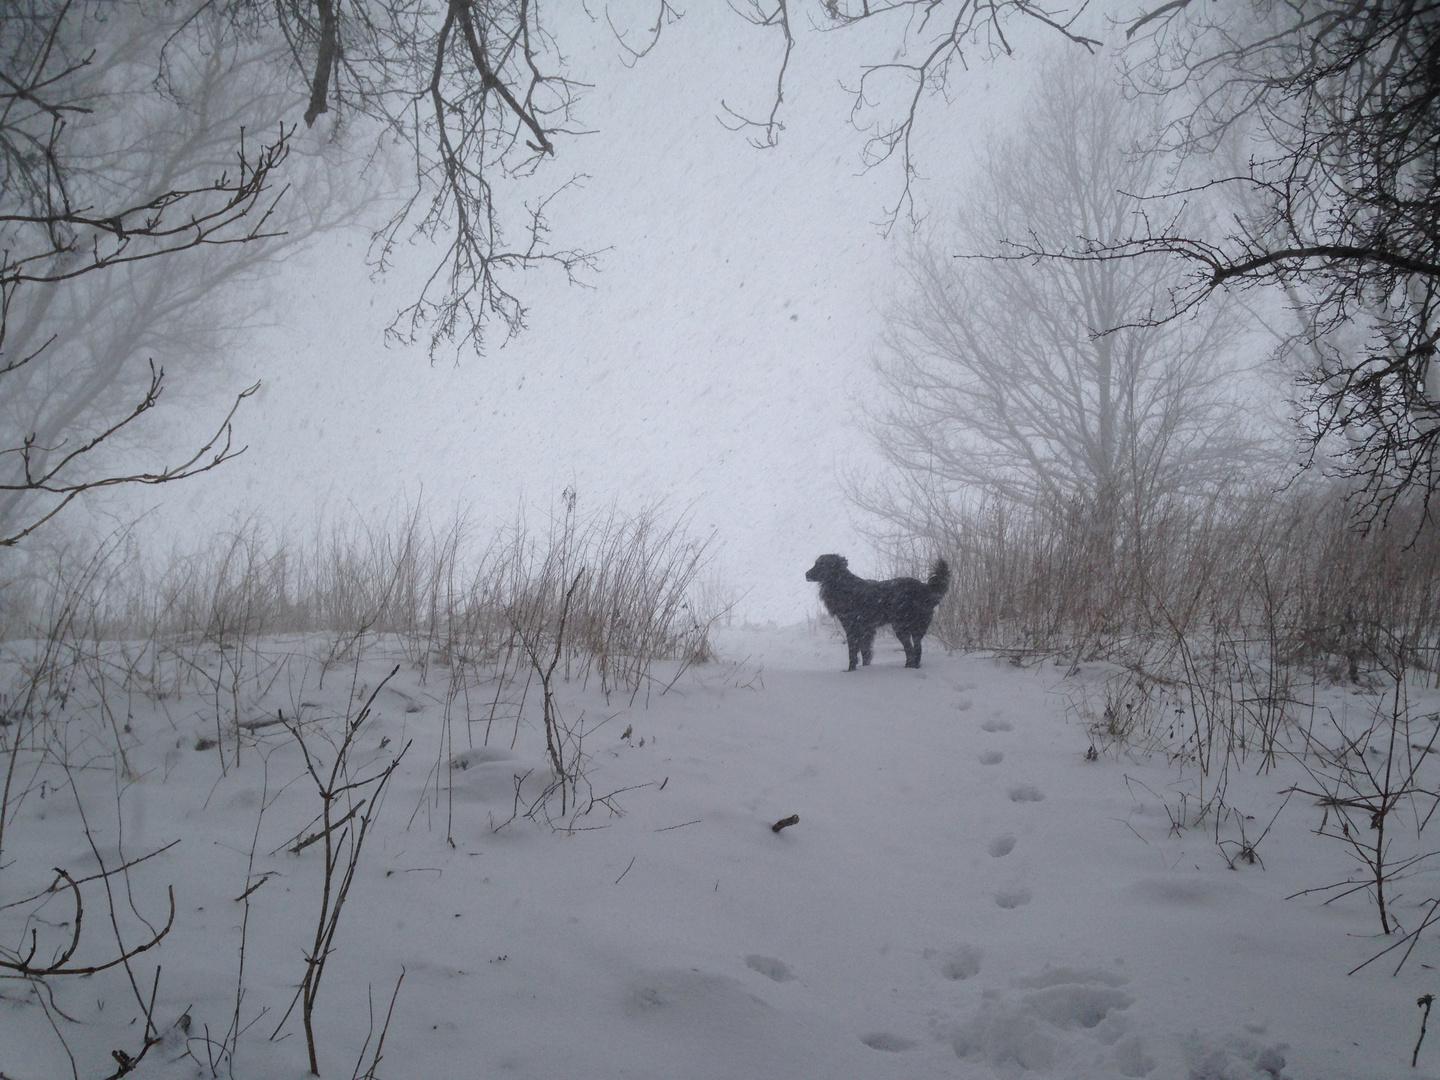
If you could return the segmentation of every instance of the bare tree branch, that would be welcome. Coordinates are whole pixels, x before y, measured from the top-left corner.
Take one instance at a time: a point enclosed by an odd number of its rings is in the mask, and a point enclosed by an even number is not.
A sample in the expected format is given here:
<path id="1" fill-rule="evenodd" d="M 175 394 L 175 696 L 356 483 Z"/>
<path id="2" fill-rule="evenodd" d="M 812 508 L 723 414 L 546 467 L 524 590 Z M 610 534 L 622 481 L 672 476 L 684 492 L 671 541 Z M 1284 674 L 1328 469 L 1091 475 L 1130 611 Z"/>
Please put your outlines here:
<path id="1" fill-rule="evenodd" d="M 628 32 L 617 27 L 611 16 L 608 5 L 605 10 L 606 22 L 615 38 L 628 57 L 627 66 L 631 66 L 648 55 L 658 43 L 664 27 L 679 20 L 680 14 L 668 0 L 659 0 L 654 23 L 645 29 L 645 35 L 648 39 L 644 45 L 637 49 L 628 43 Z"/>
<path id="2" fill-rule="evenodd" d="M 1305 0 L 1289 5 L 1196 6 L 1177 0 L 1157 6 L 1130 24 L 1126 37 L 1147 43 L 1145 56 L 1132 58 L 1130 80 L 1137 91 L 1169 97 L 1181 106 L 1169 142 L 1197 166 L 1226 144 L 1260 148 L 1239 175 L 1218 176 L 1199 186 L 1230 191 L 1235 209 L 1225 226 L 1208 232 L 1140 229 L 1128 239 L 1024 253 L 1087 259 L 1162 257 L 1191 265 L 1193 274 L 1160 319 L 1190 311 L 1221 289 L 1275 287 L 1298 316 L 1298 328 L 1282 352 L 1301 361 L 1313 460 L 1352 482 L 1364 522 L 1383 523 L 1402 500 L 1417 499 L 1427 515 L 1440 478 L 1435 429 L 1440 417 L 1440 376 L 1432 361 L 1440 328 L 1432 298 L 1440 278 L 1440 4 L 1435 0 Z M 1196 187 L 1151 193 L 1183 201 Z"/>
<path id="3" fill-rule="evenodd" d="M 774 148 L 778 143 L 778 135 L 784 128 L 778 117 L 784 99 L 785 79 L 795 42 L 790 26 L 787 0 L 773 0 L 774 8 L 767 11 L 763 0 L 747 0 L 747 8 L 738 7 L 735 0 L 728 0 L 732 9 L 748 22 L 761 27 L 779 27 L 784 39 L 784 53 L 777 72 L 774 96 L 770 112 L 764 120 L 753 120 L 732 108 L 722 99 L 721 104 L 729 120 L 722 118 L 721 123 L 730 130 L 739 131 L 754 128 L 761 132 L 750 137 L 750 144 L 758 149 Z"/>
<path id="4" fill-rule="evenodd" d="M 39 472 L 32 467 L 45 453 L 62 450 L 62 446 L 37 448 L 31 436 L 21 447 L 0 450 L 0 456 L 19 453 L 23 464 L 23 482 L 0 482 L 0 491 L 42 493 L 57 496 L 58 501 L 18 531 L 0 535 L 0 547 L 13 546 L 55 517 L 78 497 L 88 492 L 123 485 L 155 486 L 188 478 L 207 472 L 242 454 L 247 447 L 232 448 L 233 418 L 242 403 L 260 389 L 258 382 L 238 394 L 230 409 L 214 433 L 186 461 L 151 472 L 123 473 L 76 480 L 64 479 L 60 474 L 89 455 L 108 439 L 132 423 L 158 403 L 163 388 L 164 370 L 153 367 L 151 383 L 144 397 L 131 412 Z"/>
<path id="5" fill-rule="evenodd" d="M 971 51 L 982 60 L 1012 55 L 1015 49 L 1005 31 L 1011 19 L 1029 20 L 1045 26 L 1093 54 L 1103 43 L 1076 28 L 1089 6 L 1084 0 L 1071 8 L 1049 9 L 1028 0 L 953 0 L 824 0 L 823 7 L 831 29 L 855 28 L 867 23 L 898 25 L 889 44 L 894 60 L 866 66 L 852 90 L 851 122 L 868 136 L 861 158 L 867 167 L 877 166 L 899 155 L 902 178 L 901 192 L 887 212 L 887 227 L 914 210 L 913 184 L 918 176 L 914 139 L 921 105 L 927 96 L 948 97 L 958 73 L 968 69 Z M 893 117 L 869 120 L 868 115 L 882 100 L 894 96 L 902 103 Z M 898 82 L 901 89 L 892 92 L 886 88 L 887 81 Z M 904 59 L 914 50 L 919 59 Z"/>

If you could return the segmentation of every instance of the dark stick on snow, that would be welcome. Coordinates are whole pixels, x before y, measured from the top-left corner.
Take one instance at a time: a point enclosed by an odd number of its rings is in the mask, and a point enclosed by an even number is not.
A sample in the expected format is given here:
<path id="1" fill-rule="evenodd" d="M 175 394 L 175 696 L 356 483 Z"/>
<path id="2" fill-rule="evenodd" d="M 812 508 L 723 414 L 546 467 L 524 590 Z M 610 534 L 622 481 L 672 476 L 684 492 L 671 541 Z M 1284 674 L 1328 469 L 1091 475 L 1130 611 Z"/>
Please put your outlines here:
<path id="1" fill-rule="evenodd" d="M 793 814 L 788 817 L 782 819 L 774 823 L 771 827 L 773 832 L 778 833 L 785 828 L 799 823 L 799 814 Z"/>
<path id="2" fill-rule="evenodd" d="M 1434 999 L 1434 995 L 1426 993 L 1417 1000 L 1417 1006 L 1423 1008 L 1422 1023 L 1419 1037 L 1412 1058 L 1412 1068 L 1416 1067 L 1420 1050 L 1426 1031 L 1426 1025 Z"/>

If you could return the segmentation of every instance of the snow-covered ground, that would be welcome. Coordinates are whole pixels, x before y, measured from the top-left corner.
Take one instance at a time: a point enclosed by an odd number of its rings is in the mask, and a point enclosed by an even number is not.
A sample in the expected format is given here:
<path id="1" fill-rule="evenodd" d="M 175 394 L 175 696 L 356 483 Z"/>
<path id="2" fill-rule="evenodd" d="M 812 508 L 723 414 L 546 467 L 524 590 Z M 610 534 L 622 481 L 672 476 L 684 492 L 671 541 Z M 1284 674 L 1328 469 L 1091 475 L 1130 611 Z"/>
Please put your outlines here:
<path id="1" fill-rule="evenodd" d="M 594 794 L 630 787 L 562 832 L 512 815 L 517 774 L 543 775 L 543 739 L 530 723 L 465 724 L 457 704 L 446 732 L 445 671 L 402 663 L 361 731 L 355 766 L 384 762 L 413 739 L 379 810 L 344 911 L 315 1012 L 322 1076 L 351 1075 L 367 1034 L 367 989 L 379 1021 L 404 970 L 378 1074 L 387 1077 L 667 1078 L 1188 1077 L 1386 1078 L 1440 1075 L 1440 1033 L 1409 1063 L 1420 1028 L 1416 997 L 1436 988 L 1437 943 L 1424 940 L 1397 977 L 1384 961 L 1345 975 L 1386 944 L 1363 894 L 1330 904 L 1289 894 L 1342 879 L 1354 869 L 1336 844 L 1313 835 L 1320 811 L 1293 798 L 1257 851 L 1264 863 L 1229 869 L 1205 828 L 1174 831 L 1164 806 L 1174 774 L 1164 761 L 1085 755 L 1090 740 L 1070 704 L 1080 683 L 1052 664 L 1027 667 L 929 645 L 922 671 L 905 670 L 894 638 L 882 638 L 874 667 L 844 674 L 844 644 L 825 625 L 719 631 L 721 660 L 693 670 L 647 704 L 571 682 L 559 685 L 556 702 L 570 721 L 585 715 Z M 244 891 L 268 875 L 249 897 L 238 1056 L 213 1071 L 248 1078 L 302 1076 L 307 1066 L 297 1016 L 270 1038 L 298 983 L 320 900 L 322 845 L 283 850 L 308 829 L 319 804 L 292 737 L 277 726 L 259 728 L 223 773 L 214 747 L 214 701 L 187 695 L 113 702 L 134 778 L 108 768 L 102 733 L 70 743 L 87 816 L 102 854 L 136 856 L 180 838 L 180 843 L 131 871 L 135 906 L 154 924 L 165 920 L 165 886 L 174 886 L 175 928 L 134 966 L 145 989 L 161 965 L 156 1018 L 165 1027 L 188 1015 L 188 1037 L 173 1027 L 138 1076 L 211 1076 L 202 1034 L 219 1042 L 235 1011 Z M 31 790 L 5 835 L 6 904 L 62 867 L 76 876 L 95 867 L 72 801 L 53 778 Z M 138 1043 L 129 988 L 112 972 L 60 981 L 56 1005 L 83 1024 L 57 1019 L 88 1077 L 113 1069 L 109 1051 Z M 401 658 L 373 649 L 357 669 L 291 665 L 250 711 L 281 709 L 332 730 Z M 23 983 L 0 982 L 0 1075 L 16 1080 L 67 1075 L 66 1061 Z M 1264 827 L 1293 778 L 1282 770 L 1234 784 L 1231 797 Z M 87 886 L 86 948 L 101 956 L 107 931 L 103 895 Z M 63 890 L 42 911 L 41 940 L 63 941 L 72 906 Z M 1410 878 L 1395 909 L 1409 927 L 1434 880 Z M 270 655 L 321 643 L 267 641 Z M 771 824 L 794 813 L 800 822 L 776 834 Z"/>

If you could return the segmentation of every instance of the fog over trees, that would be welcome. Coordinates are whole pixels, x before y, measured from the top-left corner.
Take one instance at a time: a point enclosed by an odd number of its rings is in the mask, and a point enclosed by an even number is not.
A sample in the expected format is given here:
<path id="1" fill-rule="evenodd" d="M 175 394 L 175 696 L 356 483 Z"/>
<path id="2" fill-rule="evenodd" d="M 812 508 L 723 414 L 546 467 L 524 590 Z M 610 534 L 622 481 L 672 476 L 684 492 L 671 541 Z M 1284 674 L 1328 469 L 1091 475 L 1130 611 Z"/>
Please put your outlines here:
<path id="1" fill-rule="evenodd" d="M 1030 508 L 1050 507 L 1082 512 L 1107 534 L 1124 523 L 1136 533 L 1172 499 L 1200 496 L 1274 470 L 1289 449 L 1273 429 L 1265 433 L 1256 382 L 1242 369 L 1244 313 L 1222 298 L 1189 316 L 1158 322 L 1149 318 L 1173 284 L 1142 262 L 955 258 L 954 252 L 1002 252 L 1015 236 L 1040 246 L 1060 247 L 1079 234 L 1112 244 L 1134 229 L 1137 192 L 1155 189 L 1173 168 L 1174 158 L 1147 150 L 1162 119 L 1153 98 L 1124 98 L 1110 68 L 1090 58 L 1061 56 L 1027 100 L 1019 129 L 988 143 L 976 178 L 962 186 L 956 216 L 913 245 L 875 366 L 887 396 L 867 409 L 875 443 L 906 486 L 881 485 L 862 496 L 869 508 L 917 533 L 991 496 Z"/>
<path id="2" fill-rule="evenodd" d="M 329 227 L 351 220 L 365 196 L 337 170 L 338 152 L 290 156 L 295 133 L 282 124 L 292 105 L 276 49 L 226 37 L 220 26 L 195 27 L 190 49 L 171 48 L 184 21 L 172 13 L 112 5 L 105 10 L 71 14 L 64 6 L 12 15 L 4 25 L 11 86 L 0 134 L 8 215 L 4 222 L 7 258 L 0 272 L 4 303 L 0 337 L 4 359 L 0 419 L 5 451 L 0 483 L 0 543 L 13 544 L 85 491 L 122 482 L 157 484 L 210 469 L 240 448 L 231 441 L 227 418 L 187 461 L 166 463 L 145 447 L 158 433 L 149 414 L 180 373 L 193 393 L 258 316 L 253 286 L 259 271 Z"/>
<path id="3" fill-rule="evenodd" d="M 235 285 L 258 266 L 353 212 L 368 182 L 392 191 L 368 255 L 381 271 L 410 240 L 425 240 L 434 261 L 417 294 L 400 300 L 391 333 L 438 349 L 474 347 L 521 331 L 527 320 L 520 275 L 545 266 L 573 279 L 593 267 L 593 254 L 550 232 L 546 206 L 576 178 L 563 161 L 568 144 L 587 131 L 581 108 L 586 88 L 568 74 L 564 33 L 581 14 L 525 0 L 407 2 L 308 0 L 101 4 L 27 0 L 0 20 L 0 131 L 4 392 L 2 540 L 12 543 L 83 491 L 122 482 L 158 483 L 213 466 L 235 450 L 222 407 L 215 431 L 183 465 L 144 459 L 142 420 L 184 357 L 213 351 L 245 321 Z M 1019 3 L 750 0 L 734 14 L 772 37 L 773 83 L 716 102 L 721 120 L 764 149 L 783 139 L 792 54 L 823 32 L 849 35 L 862 59 L 848 77 L 863 163 L 894 168 L 894 198 L 880 211 L 892 226 L 911 213 L 928 122 L 964 94 L 966 71 L 1042 34 L 1100 68 L 1104 42 L 1121 50 L 1131 94 L 1157 102 L 1170 124 L 1120 179 L 1139 201 L 1128 222 L 1076 222 L 1070 235 L 1015 219 L 965 238 L 966 255 L 1035 255 L 1045 263 L 1122 263 L 1112 287 L 1130 294 L 1112 313 L 1093 306 L 1058 334 L 1099 334 L 1091 352 L 1125 351 L 1105 333 L 1148 321 L 1157 339 L 1223 323 L 1218 294 L 1262 287 L 1283 298 L 1293 314 L 1287 343 L 1317 460 L 1352 480 L 1372 520 L 1413 494 L 1426 504 L 1437 482 L 1434 284 L 1438 270 L 1436 100 L 1440 22 L 1430 4 L 1311 2 L 1295 5 L 1166 2 L 1112 24 L 1082 6 L 1050 10 Z M 682 12 L 663 1 L 584 12 L 607 23 L 619 47 L 640 64 Z M 1107 491 L 1120 444 L 1107 442 L 1116 416 L 1099 423 L 1100 445 L 1082 464 Z M 1234 192 L 1227 215 L 1192 212 L 1216 192 Z M 1193 411 L 1168 446 L 1201 446 Z M 1132 441 L 1133 477 L 1161 461 Z M 1173 316 L 1195 314 L 1191 330 L 1159 330 Z"/>
<path id="4" fill-rule="evenodd" d="M 1291 306 L 1297 323 L 1288 345 L 1304 393 L 1305 421 L 1319 461 L 1338 446 L 1332 469 L 1354 485 L 1363 518 L 1382 521 L 1398 504 L 1415 498 L 1427 511 L 1437 483 L 1436 443 L 1440 436 L 1440 382 L 1433 361 L 1436 345 L 1435 287 L 1440 271 L 1440 12 L 1434 3 L 1313 1 L 1296 4 L 1196 4 L 1178 0 L 1135 20 L 1125 32 L 1132 88 L 1164 99 L 1177 118 L 1167 131 L 1167 145 L 1206 168 L 1197 187 L 1225 191 L 1242 210 L 1206 229 L 1187 229 L 1170 218 L 1194 187 L 1152 201 L 1143 228 L 1121 243 L 1086 238 L 1065 253 L 1109 257 L 1162 257 L 1189 270 L 1189 283 L 1173 301 L 1179 311 L 1209 301 L 1219 290 L 1278 289 Z M 1208 156 L 1225 141 L 1242 148 L 1240 168 L 1218 172 Z"/>

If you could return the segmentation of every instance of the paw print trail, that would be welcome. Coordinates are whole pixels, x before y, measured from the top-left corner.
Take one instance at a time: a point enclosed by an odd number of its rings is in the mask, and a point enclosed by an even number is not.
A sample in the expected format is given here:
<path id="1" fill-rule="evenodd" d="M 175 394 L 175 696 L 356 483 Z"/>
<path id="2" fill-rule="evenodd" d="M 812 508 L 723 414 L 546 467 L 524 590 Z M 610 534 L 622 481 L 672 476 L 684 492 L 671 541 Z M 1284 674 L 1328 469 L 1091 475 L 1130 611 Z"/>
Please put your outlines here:
<path id="1" fill-rule="evenodd" d="M 905 670 L 900 646 L 880 637 L 873 665 L 853 673 L 835 671 L 836 638 L 817 633 L 802 652 L 759 654 L 751 637 L 743 647 L 764 670 L 764 690 L 686 688 L 644 717 L 646 734 L 659 733 L 657 756 L 622 753 L 615 761 L 671 776 L 665 790 L 633 797 L 626 816 L 564 846 L 568 851 L 629 836 L 602 876 L 611 914 L 590 924 L 623 939 L 623 954 L 644 966 L 617 983 L 615 1044 L 632 1057 L 642 1043 L 651 1076 L 723 1075 L 719 1062 L 738 1052 L 755 1075 L 825 1076 L 825 1080 L 1070 1080 L 1199 1076 L 1244 1080 L 1331 1074 L 1281 1066 L 1293 1026 L 1269 1016 L 1275 996 L 1206 1000 L 1196 1012 L 1196 993 L 1228 985 L 1220 971 L 1265 955 L 1265 942 L 1239 951 L 1225 919 L 1232 891 L 1264 885 L 1260 874 L 1205 873 L 1124 827 L 1133 808 L 1122 775 L 1133 763 L 1084 762 L 1085 732 L 1069 718 L 1055 687 L 1064 674 L 930 649 L 922 671 Z M 795 1048 L 803 1044 L 827 1069 L 805 1064 Z M 660 1062 L 709 1062 L 715 1067 L 688 1064 L 667 1075 Z M 796 813 L 800 821 L 776 834 L 772 824 Z M 1273 961 L 1276 972 L 1294 968 L 1287 953 Z M 638 849 L 640 857 L 618 887 L 614 884 Z"/>

